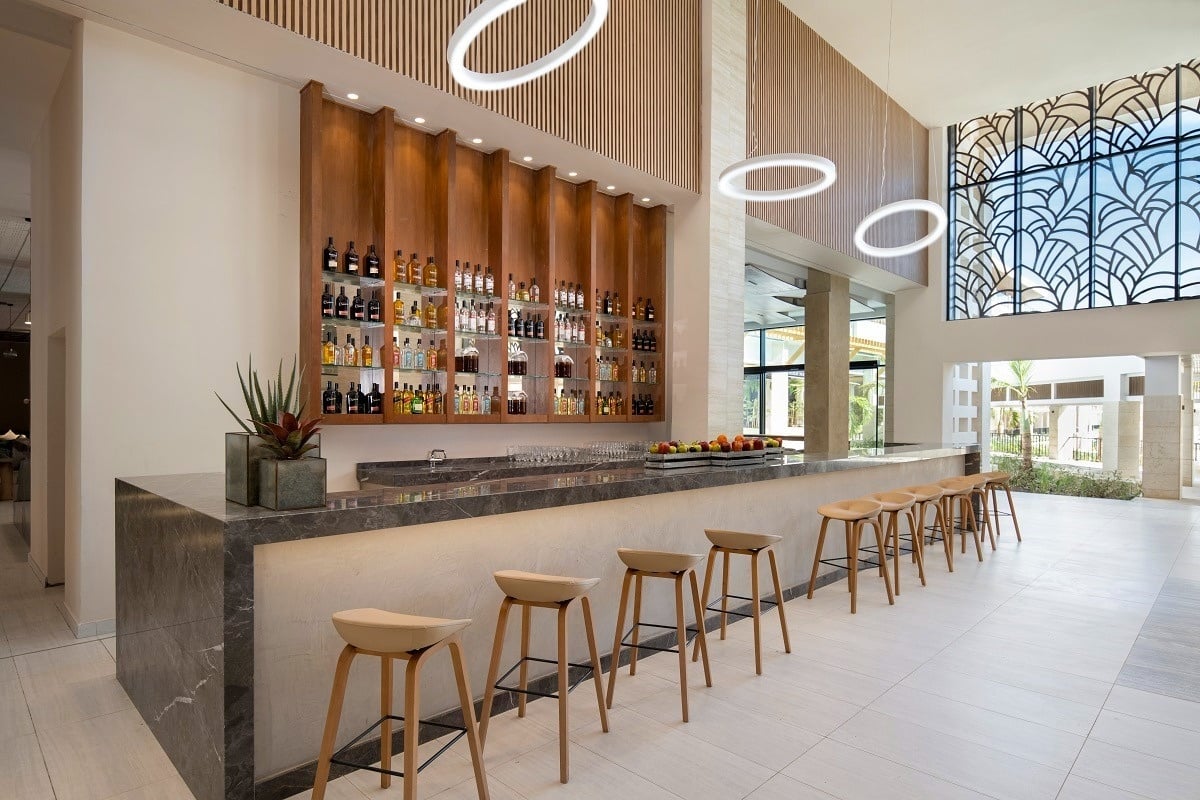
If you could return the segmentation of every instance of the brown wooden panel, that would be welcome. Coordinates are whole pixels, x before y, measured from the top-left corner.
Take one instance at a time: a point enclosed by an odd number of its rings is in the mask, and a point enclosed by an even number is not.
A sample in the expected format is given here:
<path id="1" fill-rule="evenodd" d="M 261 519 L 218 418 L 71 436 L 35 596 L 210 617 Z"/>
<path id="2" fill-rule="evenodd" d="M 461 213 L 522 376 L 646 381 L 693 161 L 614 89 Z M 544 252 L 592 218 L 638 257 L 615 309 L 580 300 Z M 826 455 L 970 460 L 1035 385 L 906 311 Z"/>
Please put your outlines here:
<path id="1" fill-rule="evenodd" d="M 570 62 L 541 79 L 505 91 L 484 93 L 464 89 L 451 78 L 444 54 L 450 36 L 473 3 L 454 0 L 214 0 L 222 4 L 429 85 L 692 191 L 699 191 L 700 105 L 700 4 L 693 0 L 613 0 L 607 22 L 595 39 Z M 467 65 L 475 70 L 505 70 L 533 60 L 557 46 L 577 28 L 587 14 L 588 0 L 541 0 L 516 8 L 485 31 L 468 54 Z"/>
<path id="2" fill-rule="evenodd" d="M 1128 379 L 1128 397 L 1140 397 L 1144 396 L 1145 377 L 1140 375 L 1138 376 L 1130 376 Z"/>
<path id="3" fill-rule="evenodd" d="M 1058 382 L 1053 385 L 1054 399 L 1068 399 L 1103 398 L 1104 392 L 1104 383 L 1103 379 Z"/>

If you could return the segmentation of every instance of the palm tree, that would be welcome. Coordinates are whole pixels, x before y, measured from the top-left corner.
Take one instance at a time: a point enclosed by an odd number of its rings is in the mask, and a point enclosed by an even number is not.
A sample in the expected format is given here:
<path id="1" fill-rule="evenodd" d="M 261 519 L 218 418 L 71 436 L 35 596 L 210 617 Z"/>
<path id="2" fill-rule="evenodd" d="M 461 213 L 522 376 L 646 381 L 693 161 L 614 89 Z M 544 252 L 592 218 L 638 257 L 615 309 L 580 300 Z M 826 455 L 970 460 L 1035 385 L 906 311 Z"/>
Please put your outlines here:
<path id="1" fill-rule="evenodd" d="M 1032 470 L 1032 433 L 1027 407 L 1027 399 L 1037 393 L 1031 383 L 1032 378 L 1033 362 L 1028 360 L 1015 360 L 1008 363 L 1014 380 L 1010 382 L 994 378 L 992 382 L 993 388 L 1010 390 L 1020 403 L 1021 455 L 1023 469 Z"/>

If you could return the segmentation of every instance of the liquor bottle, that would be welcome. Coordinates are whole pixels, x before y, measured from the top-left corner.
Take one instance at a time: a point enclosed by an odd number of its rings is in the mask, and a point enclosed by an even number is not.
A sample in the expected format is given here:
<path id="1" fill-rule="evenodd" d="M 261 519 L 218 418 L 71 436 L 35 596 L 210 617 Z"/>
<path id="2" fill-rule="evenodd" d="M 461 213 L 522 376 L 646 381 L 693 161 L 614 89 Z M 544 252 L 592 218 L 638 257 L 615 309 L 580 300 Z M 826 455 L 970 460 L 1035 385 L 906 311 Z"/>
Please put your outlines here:
<path id="1" fill-rule="evenodd" d="M 517 289 L 513 279 L 513 275 L 514 274 L 510 273 L 508 281 L 508 299 L 513 300 L 517 299 Z"/>
<path id="2" fill-rule="evenodd" d="M 564 303 L 565 306 L 572 309 L 576 308 L 576 303 L 575 286 L 574 282 L 570 282 L 567 287 Z"/>
<path id="3" fill-rule="evenodd" d="M 642 299 L 639 295 L 635 304 L 631 308 L 631 318 L 635 320 L 641 320 L 644 308 Z"/>
<path id="4" fill-rule="evenodd" d="M 402 413 L 402 394 L 399 381 L 395 381 L 393 389 L 393 397 L 392 402 L 393 414 L 398 414 Z"/>
<path id="5" fill-rule="evenodd" d="M 517 329 L 517 321 L 519 318 L 519 313 L 514 309 L 510 309 L 509 313 L 508 328 L 508 335 L 511 337 L 515 337 L 520 335 Z"/>
<path id="6" fill-rule="evenodd" d="M 345 273 L 355 275 L 359 274 L 359 256 L 355 250 L 353 241 L 350 241 L 348 249 L 345 255 Z"/>
<path id="7" fill-rule="evenodd" d="M 334 297 L 331 292 L 331 288 L 330 284 L 324 284 L 324 290 L 321 299 L 321 316 L 324 318 L 332 318 L 334 315 Z"/>
<path id="8" fill-rule="evenodd" d="M 421 327 L 423 318 L 418 307 L 418 301 L 414 300 L 411 306 L 408 317 L 406 321 L 407 325 L 411 327 Z"/>
<path id="9" fill-rule="evenodd" d="M 339 294 L 335 300 L 335 315 L 337 318 L 348 319 L 350 315 L 350 302 L 345 293 L 345 286 L 339 287 Z"/>
<path id="10" fill-rule="evenodd" d="M 576 288 L 576 294 L 575 299 L 577 308 L 581 310 L 585 309 L 584 302 L 584 296 L 582 284 L 581 282 Z"/>
<path id="11" fill-rule="evenodd" d="M 535 332 L 535 338 L 540 339 L 546 339 L 546 331 L 544 322 L 541 315 L 539 314 L 536 320 L 534 334 Z"/>
<path id="12" fill-rule="evenodd" d="M 596 293 L 595 307 L 594 308 L 597 314 L 603 313 L 603 304 L 601 299 L 600 290 L 597 288 Z"/>
<path id="13" fill-rule="evenodd" d="M 495 280 L 493 271 L 490 265 L 486 268 L 486 272 L 484 280 L 484 290 L 486 295 L 490 297 L 495 295 Z"/>
<path id="14" fill-rule="evenodd" d="M 368 252 L 365 258 L 365 273 L 368 278 L 377 279 L 381 277 L 380 264 L 380 260 L 377 254 L 375 244 L 370 244 Z"/>
<path id="15" fill-rule="evenodd" d="M 648 382 L 651 384 L 657 384 L 657 368 L 655 363 L 651 362 L 649 369 L 648 378 Z"/>
<path id="16" fill-rule="evenodd" d="M 375 414 L 382 413 L 383 398 L 378 383 L 374 383 L 372 391 L 368 397 L 368 413 Z"/>
<path id="17" fill-rule="evenodd" d="M 622 315 L 622 307 L 619 292 L 614 292 L 612 314 L 619 317 Z"/>
<path id="18" fill-rule="evenodd" d="M 374 351 L 369 342 L 369 335 L 364 335 L 364 342 L 360 352 L 360 358 L 359 363 L 364 367 L 374 367 Z"/>
<path id="19" fill-rule="evenodd" d="M 536 303 L 540 302 L 540 288 L 537 283 L 536 276 L 531 277 L 530 296 L 530 301 Z"/>
<path id="20" fill-rule="evenodd" d="M 649 347 L 651 352 L 657 352 L 657 340 L 656 335 L 654 331 L 650 331 L 649 336 Z"/>
<path id="21" fill-rule="evenodd" d="M 413 252 L 406 266 L 406 282 L 415 285 L 421 285 L 422 281 L 421 266 L 417 258 L 417 253 Z"/>
<path id="22" fill-rule="evenodd" d="M 603 346 L 608 348 L 612 348 L 613 346 L 612 330 L 605 332 L 603 339 Z"/>
<path id="23" fill-rule="evenodd" d="M 556 291 L 554 301 L 556 306 L 562 306 L 566 304 L 566 281 L 560 281 L 560 285 Z"/>
<path id="24" fill-rule="evenodd" d="M 401 350 L 398 342 L 398 338 L 394 336 L 393 339 L 392 354 L 392 358 L 391 360 L 393 368 L 401 368 Z"/>
<path id="25" fill-rule="evenodd" d="M 357 289 L 356 295 L 351 304 L 350 311 L 350 320 L 363 321 L 365 317 L 365 304 L 362 295 L 361 289 Z"/>
<path id="26" fill-rule="evenodd" d="M 463 287 L 463 273 L 461 261 L 456 259 L 454 273 L 454 287 L 456 291 L 462 291 Z"/>
<path id="27" fill-rule="evenodd" d="M 410 370 L 414 369 L 415 361 L 415 355 L 411 347 L 410 339 L 406 338 L 404 343 L 402 355 L 402 368 L 406 370 Z"/>
<path id="28" fill-rule="evenodd" d="M 322 345 L 322 365 L 332 365 L 336 364 L 336 346 L 333 341 L 333 331 L 327 331 L 325 340 Z"/>
<path id="29" fill-rule="evenodd" d="M 416 345 L 414 353 L 414 369 L 422 371 L 426 369 L 426 352 L 420 339 L 418 339 Z"/>
<path id="30" fill-rule="evenodd" d="M 466 330 L 473 333 L 478 332 L 480 328 L 479 321 L 479 313 L 474 300 L 472 300 L 467 315 L 467 319 Z"/>
<path id="31" fill-rule="evenodd" d="M 355 366 L 357 355 L 351 336 L 347 333 L 345 344 L 343 348 L 343 365 L 350 366 Z"/>
<path id="32" fill-rule="evenodd" d="M 488 390 L 489 386 L 485 386 L 484 392 L 480 404 L 481 413 L 485 415 L 491 414 L 491 402 L 492 404 L 491 396 Z"/>
<path id="33" fill-rule="evenodd" d="M 414 393 L 407 382 L 404 386 L 402 393 L 403 397 L 402 402 L 402 413 L 410 416 L 413 412 Z"/>
<path id="34" fill-rule="evenodd" d="M 484 290 L 484 276 L 480 265 L 476 264 L 474 269 L 473 278 L 472 289 L 475 294 L 483 294 Z"/>
<path id="35" fill-rule="evenodd" d="M 610 370 L 610 380 L 614 382 L 619 382 L 621 379 L 621 371 L 620 362 L 613 358 Z"/>
<path id="36" fill-rule="evenodd" d="M 441 366 L 437 368 L 444 370 L 448 368 L 448 354 L 444 339 L 439 345 L 437 351 L 437 364 Z"/>
<path id="37" fill-rule="evenodd" d="M 351 382 L 346 396 L 346 414 L 355 414 L 359 413 L 359 395 L 355 387 L 354 382 Z"/>
<path id="38" fill-rule="evenodd" d="M 397 292 L 394 303 L 394 322 L 396 325 L 400 325 L 404 324 L 405 320 L 404 302 L 401 294 Z"/>
<path id="39" fill-rule="evenodd" d="M 597 390 L 596 397 L 595 413 L 599 415 L 606 415 L 607 411 L 606 402 L 601 392 Z"/>
<path id="40" fill-rule="evenodd" d="M 606 413 L 609 415 L 616 415 L 619 413 L 617 405 L 617 401 L 612 391 L 610 391 L 607 400 L 607 409 Z"/>
<path id="41" fill-rule="evenodd" d="M 322 406 L 324 414 L 332 414 L 337 413 L 334 404 L 334 394 L 332 381 L 327 381 L 326 387 L 322 394 Z"/>
<path id="42" fill-rule="evenodd" d="M 425 359 L 426 363 L 426 370 L 435 371 L 439 369 L 438 351 L 431 339 L 431 343 L 426 353 Z"/>
<path id="43" fill-rule="evenodd" d="M 616 348 L 624 348 L 624 337 L 623 328 L 614 325 L 613 332 L 613 346 Z"/>
<path id="44" fill-rule="evenodd" d="M 438 309 L 431 298 L 427 304 L 425 309 L 424 324 L 426 328 L 436 328 L 438 319 Z"/>
<path id="45" fill-rule="evenodd" d="M 414 392 L 411 404 L 411 413 L 414 415 L 420 415 L 424 414 L 424 394 L 423 387 L 419 387 L 417 391 Z"/>
<path id="46" fill-rule="evenodd" d="M 501 399 L 498 386 L 493 388 L 491 399 L 490 409 L 492 414 L 501 414 Z"/>
<path id="47" fill-rule="evenodd" d="M 527 301 L 529 296 L 528 291 L 524 282 L 519 282 L 515 300 L 521 301 Z"/>
<path id="48" fill-rule="evenodd" d="M 645 309 L 645 321 L 650 322 L 655 321 L 655 309 L 652 300 L 647 298 Z"/>
<path id="49" fill-rule="evenodd" d="M 423 280 L 424 278 L 424 286 L 428 288 L 436 288 L 439 284 L 439 270 L 434 258 L 435 257 L 429 256 L 424 269 Z"/>
<path id="50" fill-rule="evenodd" d="M 471 413 L 477 415 L 481 413 L 481 401 L 473 386 L 471 392 Z"/>
<path id="51" fill-rule="evenodd" d="M 497 333 L 497 319 L 493 304 L 489 302 L 485 328 L 488 335 L 493 335 Z"/>
<path id="52" fill-rule="evenodd" d="M 371 322 L 382 322 L 382 316 L 381 303 L 378 296 L 378 292 L 373 292 L 371 300 L 367 303 L 367 319 Z"/>
<path id="53" fill-rule="evenodd" d="M 434 393 L 434 414 L 440 415 L 444 414 L 444 396 L 440 384 L 437 384 Z"/>
<path id="54" fill-rule="evenodd" d="M 603 313 L 607 315 L 612 315 L 612 299 L 609 292 L 605 291 L 603 302 Z"/>
<path id="55" fill-rule="evenodd" d="M 330 272 L 337 272 L 339 259 L 339 254 L 334 244 L 334 238 L 330 236 L 327 244 L 323 251 L 322 262 L 322 270 Z"/>
<path id="56" fill-rule="evenodd" d="M 340 390 L 340 384 L 334 382 L 334 404 L 336 409 L 334 413 L 342 413 L 343 403 L 343 395 Z"/>
<path id="57" fill-rule="evenodd" d="M 457 415 L 461 413 L 461 407 L 462 395 L 460 387 L 456 383 L 452 404 L 453 413 Z"/>

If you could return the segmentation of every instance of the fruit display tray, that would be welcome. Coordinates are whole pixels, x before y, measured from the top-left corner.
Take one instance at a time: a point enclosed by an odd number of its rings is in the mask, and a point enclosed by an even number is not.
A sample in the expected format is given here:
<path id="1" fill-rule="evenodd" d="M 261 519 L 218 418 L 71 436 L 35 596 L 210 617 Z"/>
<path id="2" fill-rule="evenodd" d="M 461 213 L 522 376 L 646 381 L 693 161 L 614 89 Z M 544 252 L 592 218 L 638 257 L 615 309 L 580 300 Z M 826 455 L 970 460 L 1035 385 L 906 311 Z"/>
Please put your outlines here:
<path id="1" fill-rule="evenodd" d="M 665 469 L 706 466 L 710 463 L 710 453 L 706 452 L 691 453 L 659 454 L 647 454 L 645 458 L 645 467 L 653 469 Z"/>
<path id="2" fill-rule="evenodd" d="M 764 461 L 766 456 L 766 450 L 732 451 L 728 452 L 714 451 L 709 453 L 712 465 L 729 466 L 735 466 Z"/>

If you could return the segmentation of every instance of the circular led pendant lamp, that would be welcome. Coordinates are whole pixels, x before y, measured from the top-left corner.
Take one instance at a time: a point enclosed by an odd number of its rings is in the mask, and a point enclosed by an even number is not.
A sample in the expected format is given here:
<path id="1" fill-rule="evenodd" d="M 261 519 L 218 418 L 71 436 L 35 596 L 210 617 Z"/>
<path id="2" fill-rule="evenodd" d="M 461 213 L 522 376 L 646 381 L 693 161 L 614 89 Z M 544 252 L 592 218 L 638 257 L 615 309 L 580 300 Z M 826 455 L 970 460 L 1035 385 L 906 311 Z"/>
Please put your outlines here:
<path id="1" fill-rule="evenodd" d="M 942 205 L 931 200 L 915 198 L 883 204 L 884 187 L 886 182 L 888 114 L 890 106 L 890 80 L 892 56 L 894 3 L 890 2 L 887 81 L 885 89 L 881 155 L 880 207 L 870 213 L 858 224 L 853 237 L 856 248 L 865 255 L 877 258 L 894 258 L 914 254 L 932 245 L 941 238 L 947 227 L 947 215 Z M 866 242 L 866 232 L 877 223 L 887 218 L 908 211 L 916 211 L 928 213 L 933 221 L 933 228 L 927 235 L 908 244 L 891 247 L 877 247 Z M 915 184 L 915 156 L 909 161 L 913 167 Z"/>
<path id="2" fill-rule="evenodd" d="M 524 4 L 528 0 L 484 0 L 466 16 L 450 38 L 446 55 L 452 75 L 458 83 L 469 89 L 484 91 L 496 91 L 521 85 L 550 72 L 569 60 L 587 45 L 597 34 L 607 18 L 610 0 L 591 0 L 589 13 L 581 27 L 570 37 L 554 50 L 538 59 L 515 69 L 502 72 L 487 73 L 470 70 L 465 65 L 466 52 L 485 29 L 503 15 Z"/>
<path id="3" fill-rule="evenodd" d="M 779 202 L 798 199 L 814 195 L 833 185 L 837 178 L 836 164 L 827 158 L 807 153 L 778 153 L 754 156 L 757 146 L 757 137 L 752 137 L 755 144 L 748 158 L 730 165 L 719 174 L 717 188 L 720 193 L 734 199 L 753 202 Z M 738 181 L 748 174 L 775 168 L 803 168 L 815 170 L 821 174 L 815 180 L 795 186 L 769 190 L 753 190 L 745 188 L 744 181 Z M 754 16 L 755 29 L 750 94 L 752 109 L 746 124 L 754 126 L 754 106 L 758 52 L 758 31 L 759 21 L 758 4 L 756 1 Z"/>

